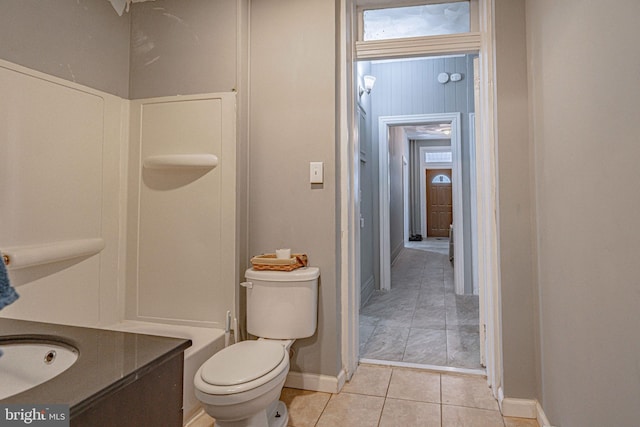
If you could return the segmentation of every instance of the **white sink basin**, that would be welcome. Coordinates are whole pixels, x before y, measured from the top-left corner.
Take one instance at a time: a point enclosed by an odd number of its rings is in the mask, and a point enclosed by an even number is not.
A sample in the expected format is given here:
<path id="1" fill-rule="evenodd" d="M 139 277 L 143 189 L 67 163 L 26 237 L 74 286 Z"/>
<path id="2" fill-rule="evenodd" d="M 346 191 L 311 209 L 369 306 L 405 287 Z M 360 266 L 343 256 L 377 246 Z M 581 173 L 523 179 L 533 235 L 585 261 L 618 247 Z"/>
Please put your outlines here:
<path id="1" fill-rule="evenodd" d="M 47 341 L 29 342 L 13 342 L 7 343 L 0 341 L 0 350 L 2 354 L 0 358 L 0 400 L 32 388 L 53 378 L 66 370 L 74 364 L 78 357 L 78 350 L 62 344 Z"/>

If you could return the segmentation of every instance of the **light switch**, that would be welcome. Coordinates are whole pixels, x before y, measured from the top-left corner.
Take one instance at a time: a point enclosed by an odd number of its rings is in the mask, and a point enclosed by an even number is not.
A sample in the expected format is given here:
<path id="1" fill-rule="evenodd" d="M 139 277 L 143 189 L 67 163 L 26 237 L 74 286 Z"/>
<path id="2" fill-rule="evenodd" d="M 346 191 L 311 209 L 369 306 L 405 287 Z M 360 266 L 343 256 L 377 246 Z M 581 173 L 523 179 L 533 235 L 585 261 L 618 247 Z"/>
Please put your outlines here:
<path id="1" fill-rule="evenodd" d="M 314 184 L 318 184 L 323 183 L 323 162 L 310 162 L 310 183 Z"/>

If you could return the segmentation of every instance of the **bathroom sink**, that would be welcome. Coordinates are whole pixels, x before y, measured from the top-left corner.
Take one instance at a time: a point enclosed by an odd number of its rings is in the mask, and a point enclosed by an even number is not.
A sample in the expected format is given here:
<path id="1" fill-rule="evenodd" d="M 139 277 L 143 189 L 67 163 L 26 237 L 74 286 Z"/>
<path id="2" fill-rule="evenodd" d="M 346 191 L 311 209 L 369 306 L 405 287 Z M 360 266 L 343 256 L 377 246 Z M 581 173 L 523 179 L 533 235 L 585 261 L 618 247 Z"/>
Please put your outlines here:
<path id="1" fill-rule="evenodd" d="M 0 340 L 0 379 L 0 400 L 32 388 L 57 376 L 73 365 L 78 360 L 78 351 L 69 344 L 51 340 L 18 340 L 13 338 L 9 340 Z"/>

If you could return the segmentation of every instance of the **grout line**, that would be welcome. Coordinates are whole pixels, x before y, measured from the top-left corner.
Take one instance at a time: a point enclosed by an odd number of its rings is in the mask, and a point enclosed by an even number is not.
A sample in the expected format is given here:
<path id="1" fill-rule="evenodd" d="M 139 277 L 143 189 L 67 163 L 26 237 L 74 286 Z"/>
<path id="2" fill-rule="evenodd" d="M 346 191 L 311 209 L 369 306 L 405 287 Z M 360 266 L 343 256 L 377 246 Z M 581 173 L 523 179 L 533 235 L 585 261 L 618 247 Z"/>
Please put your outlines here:
<path id="1" fill-rule="evenodd" d="M 314 424 L 314 427 L 317 426 L 328 405 L 334 395 L 332 392 L 329 398 L 325 404 L 318 418 Z"/>

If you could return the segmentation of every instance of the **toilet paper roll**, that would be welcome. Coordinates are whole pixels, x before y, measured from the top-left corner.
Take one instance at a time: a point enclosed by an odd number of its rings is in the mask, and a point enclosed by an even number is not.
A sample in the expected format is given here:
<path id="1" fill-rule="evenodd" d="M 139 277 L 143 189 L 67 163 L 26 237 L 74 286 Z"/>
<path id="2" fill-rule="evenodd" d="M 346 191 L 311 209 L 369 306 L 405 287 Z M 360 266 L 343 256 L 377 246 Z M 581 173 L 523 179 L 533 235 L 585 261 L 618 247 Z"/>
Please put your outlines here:
<path id="1" fill-rule="evenodd" d="M 290 259 L 291 257 L 291 249 L 276 249 L 276 258 L 279 259 Z"/>

